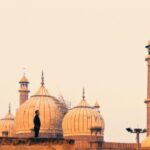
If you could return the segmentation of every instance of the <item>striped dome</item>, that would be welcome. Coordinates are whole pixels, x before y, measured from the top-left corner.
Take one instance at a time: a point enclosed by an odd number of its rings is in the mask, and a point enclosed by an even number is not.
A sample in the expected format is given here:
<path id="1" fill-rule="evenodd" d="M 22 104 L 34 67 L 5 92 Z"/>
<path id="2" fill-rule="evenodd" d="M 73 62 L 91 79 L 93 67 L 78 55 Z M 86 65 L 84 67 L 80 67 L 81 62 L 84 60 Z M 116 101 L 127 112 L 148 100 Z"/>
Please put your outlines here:
<path id="1" fill-rule="evenodd" d="M 39 110 L 40 114 L 41 126 L 40 133 L 40 137 L 51 137 L 62 136 L 62 127 L 61 127 L 63 115 L 62 110 L 62 103 L 60 103 L 60 101 L 54 97 L 50 95 L 44 85 L 43 83 L 40 88 L 38 90 L 35 95 L 31 96 L 31 98 L 22 104 L 18 110 L 17 109 L 16 116 L 15 124 L 16 128 L 16 135 L 19 136 L 26 136 L 30 137 L 34 135 L 33 134 L 32 130 L 34 125 L 33 124 L 33 119 L 35 114 L 35 110 Z"/>
<path id="2" fill-rule="evenodd" d="M 85 99 L 82 99 L 80 103 L 75 107 L 70 110 L 69 111 L 65 116 L 63 120 L 63 125 L 62 123 L 64 137 L 67 138 L 73 138 L 77 136 L 91 136 L 91 130 L 95 128 L 96 129 L 100 129 L 102 132 L 104 128 L 104 122 L 102 118 L 100 116 L 99 112 L 97 112 L 94 108 L 89 105 Z M 98 136 L 103 136 L 103 132 L 97 135 Z"/>

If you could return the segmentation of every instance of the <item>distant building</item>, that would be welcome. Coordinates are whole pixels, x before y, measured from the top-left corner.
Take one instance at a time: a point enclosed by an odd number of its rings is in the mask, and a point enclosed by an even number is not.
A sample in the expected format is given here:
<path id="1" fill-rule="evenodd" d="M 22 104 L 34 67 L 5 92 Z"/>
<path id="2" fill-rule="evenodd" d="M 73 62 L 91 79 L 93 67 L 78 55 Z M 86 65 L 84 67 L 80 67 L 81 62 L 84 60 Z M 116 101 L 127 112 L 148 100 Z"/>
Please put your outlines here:
<path id="1" fill-rule="evenodd" d="M 63 137 L 62 128 L 62 120 L 65 114 L 65 111 L 67 111 L 66 105 L 55 97 L 49 94 L 44 84 L 44 78 L 42 73 L 42 80 L 40 88 L 38 90 L 34 95 L 29 98 L 29 100 L 28 100 L 24 98 L 28 97 L 28 93 L 27 82 L 25 81 L 18 82 L 21 84 L 21 89 L 19 90 L 20 94 L 25 96 L 20 96 L 20 102 L 23 102 L 17 110 L 15 120 L 15 128 L 16 136 L 19 137 L 33 137 L 33 120 L 35 113 L 36 110 L 39 110 L 40 114 L 41 125 L 40 132 L 40 137 L 55 138 L 59 137 Z"/>
<path id="2" fill-rule="evenodd" d="M 36 93 L 29 98 L 29 92 L 28 86 L 29 82 L 26 76 L 24 75 L 19 82 L 20 86 L 19 93 L 19 103 L 20 105 L 16 112 L 15 118 L 11 113 L 11 109 L 9 105 L 9 110 L 6 116 L 0 120 L 0 146 L 5 150 L 7 146 L 12 150 L 22 149 L 23 150 L 33 148 L 37 149 L 54 150 L 136 150 L 136 143 L 126 143 L 106 142 L 104 138 L 105 134 L 104 135 L 105 127 L 105 123 L 100 111 L 100 106 L 97 101 L 94 106 L 90 106 L 87 101 L 85 97 L 85 93 L 84 88 L 82 98 L 77 106 L 73 107 L 72 108 L 68 107 L 62 95 L 58 98 L 49 94 L 49 93 L 45 86 L 43 73 L 42 72 L 41 84 L 39 88 Z M 147 136 L 141 144 L 141 150 L 150 150 L 150 41 L 146 47 L 148 50 L 148 55 L 146 59 L 148 66 L 148 73 L 147 98 L 145 102 L 147 106 Z M 39 110 L 41 123 L 40 136 L 36 141 L 33 137 L 33 119 L 35 114 L 35 110 Z M 8 146 L 12 145 L 11 147 Z"/>

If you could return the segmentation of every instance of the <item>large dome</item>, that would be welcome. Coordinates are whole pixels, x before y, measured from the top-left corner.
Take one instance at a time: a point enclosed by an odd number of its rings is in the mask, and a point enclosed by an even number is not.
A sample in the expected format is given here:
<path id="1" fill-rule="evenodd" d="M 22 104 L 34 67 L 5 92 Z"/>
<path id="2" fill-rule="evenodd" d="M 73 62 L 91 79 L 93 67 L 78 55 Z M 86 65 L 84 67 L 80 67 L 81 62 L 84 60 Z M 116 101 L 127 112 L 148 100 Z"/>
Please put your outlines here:
<path id="1" fill-rule="evenodd" d="M 94 131 L 94 136 L 101 137 L 102 141 L 103 139 L 103 137 L 104 123 L 100 116 L 100 115 L 94 108 L 94 107 L 89 106 L 86 100 L 83 98 L 79 104 L 80 105 L 78 105 L 70 110 L 69 111 L 65 116 L 63 120 L 63 125 L 62 123 L 64 137 L 66 138 L 70 138 L 74 139 L 77 137 L 87 137 L 91 136 Z"/>
<path id="2" fill-rule="evenodd" d="M 57 99 L 49 94 L 43 83 L 42 84 L 41 86 L 35 95 L 31 96 L 31 98 L 22 104 L 16 113 L 15 125 L 16 129 L 16 136 L 23 136 L 28 137 L 33 136 L 33 119 L 35 114 L 35 110 L 39 110 L 40 114 L 41 125 L 40 132 L 40 137 L 55 137 L 62 136 L 62 129 L 61 125 L 62 123 L 62 119 L 64 115 L 64 105 Z"/>
<path id="3" fill-rule="evenodd" d="M 14 117 L 11 113 L 10 108 L 9 106 L 9 111 L 4 118 L 0 120 L 0 136 L 2 136 L 13 137 L 15 133 L 14 121 Z"/>

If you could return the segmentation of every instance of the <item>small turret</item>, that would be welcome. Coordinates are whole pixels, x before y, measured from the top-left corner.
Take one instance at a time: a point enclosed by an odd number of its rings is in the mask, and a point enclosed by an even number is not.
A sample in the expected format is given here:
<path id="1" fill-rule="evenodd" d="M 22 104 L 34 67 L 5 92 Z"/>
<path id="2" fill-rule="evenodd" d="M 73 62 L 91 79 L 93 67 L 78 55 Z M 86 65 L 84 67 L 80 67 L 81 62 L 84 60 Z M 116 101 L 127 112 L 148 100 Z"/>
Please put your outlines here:
<path id="1" fill-rule="evenodd" d="M 23 75 L 23 76 L 19 82 L 20 86 L 19 92 L 20 94 L 20 99 L 19 97 L 20 101 L 20 105 L 22 105 L 27 99 L 28 101 L 28 95 L 30 91 L 28 90 L 28 86 L 29 82 L 25 75 Z"/>
<path id="2" fill-rule="evenodd" d="M 95 108 L 97 112 L 100 112 L 99 108 L 100 110 L 100 106 L 98 102 L 96 100 L 96 104 L 95 102 L 94 108 Z"/>

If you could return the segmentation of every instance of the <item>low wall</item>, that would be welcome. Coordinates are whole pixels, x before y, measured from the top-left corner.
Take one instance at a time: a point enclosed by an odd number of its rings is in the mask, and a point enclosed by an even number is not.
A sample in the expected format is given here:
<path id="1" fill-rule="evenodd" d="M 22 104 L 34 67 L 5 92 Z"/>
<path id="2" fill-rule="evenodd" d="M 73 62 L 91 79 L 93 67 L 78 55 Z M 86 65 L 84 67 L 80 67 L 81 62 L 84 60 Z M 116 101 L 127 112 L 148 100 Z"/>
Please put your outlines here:
<path id="1" fill-rule="evenodd" d="M 136 146 L 138 146 L 134 143 L 119 143 L 109 142 L 106 142 L 102 143 L 102 150 L 111 150 L 109 149 L 114 150 L 136 150 Z"/>
<path id="2" fill-rule="evenodd" d="M 62 138 L 36 138 L 38 139 L 32 138 L 11 138 L 1 137 L 0 140 L 0 150 L 136 150 L 136 144 L 130 143 L 121 143 L 107 142 L 93 141 L 92 140 L 86 141 L 85 140 L 81 141 L 81 140 L 74 142 L 74 140 L 65 140 Z"/>
<path id="3" fill-rule="evenodd" d="M 130 143 L 118 143 L 110 142 L 106 142 L 94 141 L 96 142 L 92 141 L 91 142 L 81 141 L 76 141 L 75 144 L 75 150 L 136 150 L 136 144 Z"/>
<path id="4" fill-rule="evenodd" d="M 40 139 L 28 138 L 0 138 L 0 150 L 74 150 L 74 141 L 72 140 L 56 139 L 38 138 Z"/>

